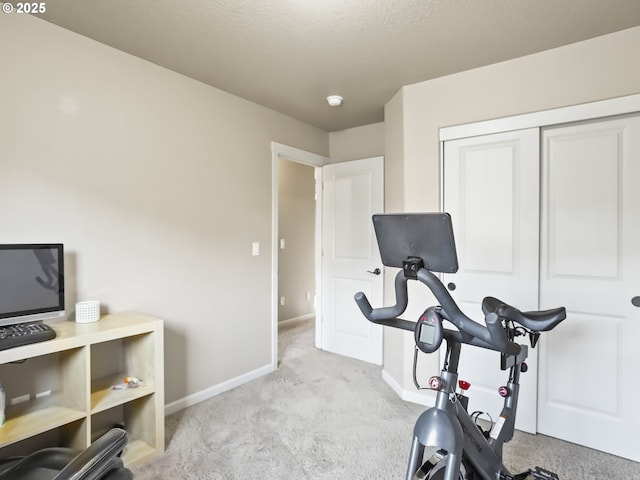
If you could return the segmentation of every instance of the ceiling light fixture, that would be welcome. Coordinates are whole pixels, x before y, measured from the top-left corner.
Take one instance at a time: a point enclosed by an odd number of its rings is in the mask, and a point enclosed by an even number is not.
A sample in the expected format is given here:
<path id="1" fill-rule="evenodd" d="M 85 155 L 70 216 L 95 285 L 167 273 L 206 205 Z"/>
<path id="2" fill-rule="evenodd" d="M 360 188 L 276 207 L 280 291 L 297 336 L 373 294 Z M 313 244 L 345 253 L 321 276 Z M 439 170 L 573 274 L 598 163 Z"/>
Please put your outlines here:
<path id="1" fill-rule="evenodd" d="M 327 101 L 330 106 L 333 107 L 339 106 L 341 105 L 343 101 L 343 97 L 338 95 L 331 95 L 327 97 Z"/>

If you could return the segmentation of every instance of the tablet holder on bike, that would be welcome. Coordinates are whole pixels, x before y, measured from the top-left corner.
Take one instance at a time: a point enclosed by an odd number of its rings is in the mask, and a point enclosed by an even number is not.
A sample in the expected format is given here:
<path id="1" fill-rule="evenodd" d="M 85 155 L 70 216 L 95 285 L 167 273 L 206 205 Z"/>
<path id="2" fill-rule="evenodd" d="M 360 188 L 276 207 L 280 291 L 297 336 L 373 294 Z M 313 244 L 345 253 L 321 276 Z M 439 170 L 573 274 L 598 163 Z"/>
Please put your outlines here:
<path id="1" fill-rule="evenodd" d="M 384 266 L 402 268 L 406 277 L 416 279 L 418 270 L 423 267 L 433 272 L 454 273 L 458 270 L 458 263 L 450 215 L 444 213 L 429 213 L 425 214 L 379 214 L 372 216 L 382 262 Z"/>

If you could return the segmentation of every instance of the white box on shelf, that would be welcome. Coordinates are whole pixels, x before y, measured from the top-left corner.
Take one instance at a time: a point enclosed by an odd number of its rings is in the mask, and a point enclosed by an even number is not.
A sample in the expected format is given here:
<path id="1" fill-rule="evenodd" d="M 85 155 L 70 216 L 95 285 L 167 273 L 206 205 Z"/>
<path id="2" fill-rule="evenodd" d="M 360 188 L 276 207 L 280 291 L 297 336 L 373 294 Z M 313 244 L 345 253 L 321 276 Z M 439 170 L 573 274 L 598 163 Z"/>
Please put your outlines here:
<path id="1" fill-rule="evenodd" d="M 97 301 L 84 301 L 76 303 L 76 313 L 75 317 L 77 323 L 89 323 L 97 321 L 100 319 L 100 303 Z"/>

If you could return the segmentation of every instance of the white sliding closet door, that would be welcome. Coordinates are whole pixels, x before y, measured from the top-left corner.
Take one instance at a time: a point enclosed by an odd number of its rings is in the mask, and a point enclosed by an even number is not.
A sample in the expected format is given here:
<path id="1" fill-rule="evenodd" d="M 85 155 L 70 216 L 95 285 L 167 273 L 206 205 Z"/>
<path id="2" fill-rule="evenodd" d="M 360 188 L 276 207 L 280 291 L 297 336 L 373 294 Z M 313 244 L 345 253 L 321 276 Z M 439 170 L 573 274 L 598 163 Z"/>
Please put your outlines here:
<path id="1" fill-rule="evenodd" d="M 569 316 L 558 328 L 541 338 L 538 430 L 543 433 L 628 458 L 640 461 L 638 400 L 640 396 L 640 229 L 640 116 L 627 116 L 600 121 L 545 129 L 543 133 L 543 153 L 540 306 L 544 308 L 565 305 Z"/>
<path id="2" fill-rule="evenodd" d="M 481 302 L 484 297 L 493 296 L 524 310 L 538 309 L 539 210 L 539 128 L 525 130 L 447 141 L 444 145 L 444 211 L 451 213 L 460 268 L 458 273 L 444 276 L 445 285 L 453 283 L 456 288 L 450 292 L 465 314 L 484 325 Z M 459 377 L 472 383 L 470 409 L 487 412 L 496 420 L 504 400 L 498 395 L 498 388 L 506 383 L 507 373 L 500 370 L 500 358 L 499 353 L 474 347 L 463 346 Z M 516 426 L 520 430 L 536 432 L 537 370 L 537 351 L 530 350 L 529 371 L 521 376 L 521 391 Z"/>

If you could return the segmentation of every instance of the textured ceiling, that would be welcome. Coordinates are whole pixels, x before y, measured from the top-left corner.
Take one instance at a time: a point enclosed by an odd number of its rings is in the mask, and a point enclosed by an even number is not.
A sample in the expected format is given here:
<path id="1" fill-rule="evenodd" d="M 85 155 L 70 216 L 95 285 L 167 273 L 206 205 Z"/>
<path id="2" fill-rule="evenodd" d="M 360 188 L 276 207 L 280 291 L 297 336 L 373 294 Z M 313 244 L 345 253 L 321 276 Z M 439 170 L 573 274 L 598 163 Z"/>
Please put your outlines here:
<path id="1" fill-rule="evenodd" d="M 401 86 L 545 50 L 640 25 L 640 0 L 130 0 L 49 0 L 44 19 L 111 46 L 306 122 L 327 132 L 383 121 L 383 105 L 399 90 Z M 340 94 L 346 99 L 341 107 L 330 108 L 324 98 L 330 94 Z"/>

